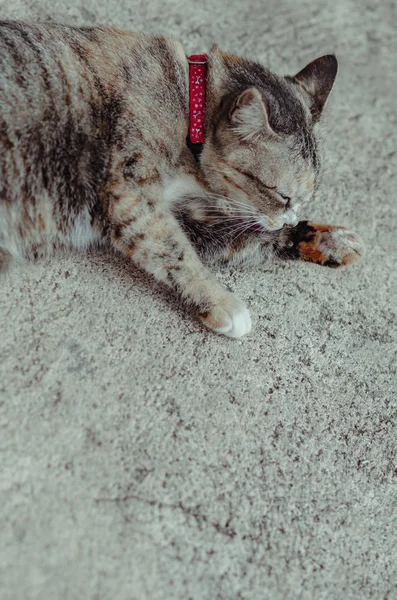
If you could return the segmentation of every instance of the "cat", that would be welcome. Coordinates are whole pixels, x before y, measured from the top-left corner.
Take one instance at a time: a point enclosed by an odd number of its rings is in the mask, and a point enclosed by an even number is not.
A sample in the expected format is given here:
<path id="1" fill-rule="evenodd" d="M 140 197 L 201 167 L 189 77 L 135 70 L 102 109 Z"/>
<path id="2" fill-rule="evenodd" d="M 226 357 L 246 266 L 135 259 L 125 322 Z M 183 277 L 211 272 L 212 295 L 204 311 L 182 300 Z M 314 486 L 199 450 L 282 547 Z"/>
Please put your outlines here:
<path id="1" fill-rule="evenodd" d="M 82 249 L 101 243 L 109 244 L 159 281 L 172 288 L 208 329 L 236 338 L 251 331 L 250 313 L 244 303 L 218 283 L 208 267 L 214 261 L 255 264 L 272 255 L 287 260 L 302 260 L 331 267 L 350 264 L 362 254 L 362 243 L 358 236 L 342 227 L 315 224 L 297 219 L 299 207 L 313 198 L 321 172 L 316 129 L 336 76 L 338 62 L 332 54 L 314 60 L 295 76 L 279 77 L 260 64 L 226 53 L 214 45 L 209 53 L 206 71 L 205 142 L 193 147 L 187 140 L 189 121 L 189 63 L 182 46 L 174 40 L 101 27 L 79 28 L 61 25 L 4 21 L 0 23 L 0 270 L 4 270 L 14 259 L 38 257 L 61 245 Z"/>

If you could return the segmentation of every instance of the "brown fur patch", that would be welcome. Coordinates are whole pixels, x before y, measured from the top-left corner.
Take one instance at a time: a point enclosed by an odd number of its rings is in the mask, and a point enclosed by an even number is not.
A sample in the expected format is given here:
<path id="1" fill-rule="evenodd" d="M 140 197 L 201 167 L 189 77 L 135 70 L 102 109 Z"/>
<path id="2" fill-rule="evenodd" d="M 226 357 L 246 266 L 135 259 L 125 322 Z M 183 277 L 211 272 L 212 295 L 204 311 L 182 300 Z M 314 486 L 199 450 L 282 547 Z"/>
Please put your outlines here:
<path id="1" fill-rule="evenodd" d="M 245 240 L 243 236 L 241 236 L 237 239 L 232 241 L 230 247 L 229 245 L 228 251 L 227 258 L 230 259 L 237 253 L 242 250 L 245 244 Z"/>
<path id="2" fill-rule="evenodd" d="M 136 217 L 131 217 L 130 215 L 131 211 L 129 207 L 128 209 L 121 210 L 118 215 L 121 220 L 124 221 L 128 219 L 130 222 L 130 223 L 136 220 Z"/>
<path id="3" fill-rule="evenodd" d="M 225 323 L 221 322 L 215 318 L 213 314 L 209 312 L 204 312 L 199 315 L 200 320 L 208 327 L 213 329 L 217 329 L 221 328 L 224 324 Z"/>
<path id="4" fill-rule="evenodd" d="M 136 246 L 133 242 L 130 242 L 127 251 L 126 249 L 126 253 L 127 257 L 132 257 L 135 252 Z"/>
<path id="5" fill-rule="evenodd" d="M 239 66 L 243 64 L 244 62 L 245 61 L 241 58 L 230 53 L 224 52 L 220 53 L 222 54 L 223 59 L 229 63 L 234 63 L 234 64 Z"/>
<path id="6" fill-rule="evenodd" d="M 324 224 L 316 224 L 309 222 L 308 221 L 308 226 L 312 227 L 314 231 L 323 232 L 333 231 L 337 229 L 344 229 L 343 227 L 339 226 Z"/>
<path id="7" fill-rule="evenodd" d="M 320 236 L 316 235 L 315 239 L 310 242 L 303 241 L 299 243 L 299 254 L 301 259 L 312 262 L 320 264 L 324 264 L 330 259 L 327 255 L 316 249 L 319 243 L 319 237 Z"/>
<path id="8" fill-rule="evenodd" d="M 38 215 L 39 228 L 40 230 L 44 230 L 45 228 L 45 222 L 41 214 Z"/>

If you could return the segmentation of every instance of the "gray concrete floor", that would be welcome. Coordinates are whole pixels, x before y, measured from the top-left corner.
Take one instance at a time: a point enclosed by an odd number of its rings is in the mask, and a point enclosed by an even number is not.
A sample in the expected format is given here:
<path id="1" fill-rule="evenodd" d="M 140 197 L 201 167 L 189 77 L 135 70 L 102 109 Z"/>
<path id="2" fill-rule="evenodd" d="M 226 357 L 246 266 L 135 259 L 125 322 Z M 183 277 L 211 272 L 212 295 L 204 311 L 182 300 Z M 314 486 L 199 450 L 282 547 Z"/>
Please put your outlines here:
<path id="1" fill-rule="evenodd" d="M 339 0 L 195 2 L 191 0 L 117 1 L 2 0 L 0 4 L 2 17 L 64 21 L 73 24 L 108 24 L 178 37 L 189 51 L 205 51 L 214 40 L 224 49 L 260 60 L 280 73 L 293 73 L 317 56 L 334 51 L 340 60 L 340 74 L 327 110 L 326 169 L 319 197 L 307 217 L 345 225 L 359 232 L 367 245 L 366 257 L 350 270 L 336 271 L 303 265 L 264 265 L 256 270 L 226 270 L 217 275 L 251 305 L 255 329 L 248 338 L 235 341 L 211 335 L 186 316 L 163 291 L 121 259 L 107 254 L 62 255 L 13 272 L 0 288 L 0 599 L 180 600 L 389 599 L 397 598 L 396 322 L 397 58 L 397 14 L 395 1 Z"/>

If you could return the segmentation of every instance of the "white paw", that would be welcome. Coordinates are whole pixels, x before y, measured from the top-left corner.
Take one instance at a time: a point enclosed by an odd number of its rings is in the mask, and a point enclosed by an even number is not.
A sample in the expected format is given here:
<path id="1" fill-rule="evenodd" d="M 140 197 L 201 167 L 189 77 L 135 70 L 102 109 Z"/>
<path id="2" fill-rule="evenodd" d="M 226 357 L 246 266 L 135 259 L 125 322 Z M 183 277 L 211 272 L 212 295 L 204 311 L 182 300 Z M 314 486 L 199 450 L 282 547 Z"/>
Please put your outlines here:
<path id="1" fill-rule="evenodd" d="M 214 306 L 207 312 L 200 316 L 201 321 L 209 328 L 218 333 L 225 335 L 229 337 L 238 338 L 249 333 L 251 329 L 251 319 L 249 311 L 243 303 L 232 295 L 228 295 L 218 304 Z"/>
<path id="2" fill-rule="evenodd" d="M 249 333 L 251 329 L 251 319 L 249 310 L 245 307 L 237 312 L 231 313 L 221 308 L 216 308 L 218 319 L 223 323 L 219 326 L 214 328 L 215 332 L 231 337 L 238 338 Z"/>

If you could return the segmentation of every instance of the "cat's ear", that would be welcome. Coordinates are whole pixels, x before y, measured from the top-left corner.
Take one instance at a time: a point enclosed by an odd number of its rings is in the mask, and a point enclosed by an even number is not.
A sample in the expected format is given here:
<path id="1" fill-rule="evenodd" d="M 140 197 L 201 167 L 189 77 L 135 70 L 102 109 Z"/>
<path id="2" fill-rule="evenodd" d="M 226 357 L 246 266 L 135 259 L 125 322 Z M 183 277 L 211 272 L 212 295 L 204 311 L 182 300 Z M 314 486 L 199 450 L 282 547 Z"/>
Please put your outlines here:
<path id="1" fill-rule="evenodd" d="M 247 89 L 236 97 L 232 105 L 229 114 L 230 121 L 241 137 L 245 139 L 250 139 L 260 134 L 267 133 L 273 133 L 269 124 L 267 108 L 260 93 L 256 88 L 252 87 Z"/>
<path id="2" fill-rule="evenodd" d="M 315 60 L 310 63 L 294 77 L 294 80 L 299 83 L 309 96 L 311 101 L 311 108 L 314 119 L 318 119 L 323 111 L 324 106 L 333 86 L 337 74 L 338 64 L 336 57 L 333 55 L 326 55 Z"/>

